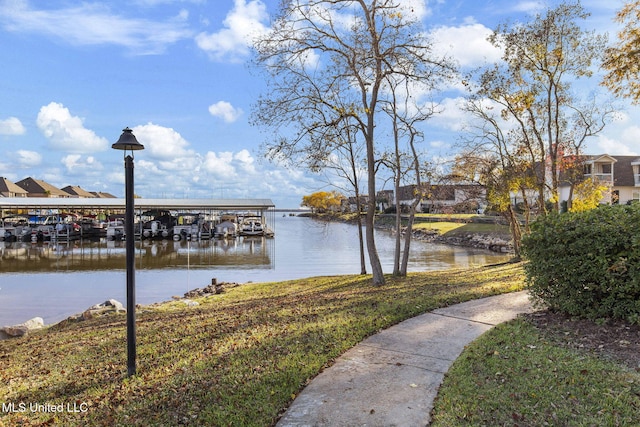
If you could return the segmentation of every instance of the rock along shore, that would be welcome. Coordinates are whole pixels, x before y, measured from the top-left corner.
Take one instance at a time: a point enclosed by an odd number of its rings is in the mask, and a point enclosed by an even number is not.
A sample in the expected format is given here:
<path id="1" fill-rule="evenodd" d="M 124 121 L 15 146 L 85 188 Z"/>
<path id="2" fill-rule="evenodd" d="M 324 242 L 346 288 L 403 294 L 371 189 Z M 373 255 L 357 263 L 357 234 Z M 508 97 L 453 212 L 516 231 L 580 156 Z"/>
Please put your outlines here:
<path id="1" fill-rule="evenodd" d="M 13 338 L 17 338 L 25 336 L 32 332 L 51 326 L 63 326 L 69 323 L 75 323 L 85 321 L 91 318 L 114 314 L 126 313 L 126 309 L 122 303 L 114 299 L 110 299 L 102 303 L 93 305 L 81 313 L 75 314 L 59 322 L 49 325 L 44 325 L 44 320 L 40 317 L 36 317 L 17 325 L 7 326 L 0 327 L 0 341 Z M 213 278 L 210 285 L 200 288 L 194 289 L 185 293 L 183 297 L 173 295 L 172 299 L 180 301 L 189 307 L 194 307 L 200 304 L 190 298 L 198 298 L 221 294 L 227 289 L 239 286 L 241 285 L 237 283 L 218 282 L 216 278 Z M 168 303 L 168 301 L 161 302 L 150 304 L 149 307 L 157 306 Z M 137 304 L 136 309 L 143 308 Z"/>
<path id="2" fill-rule="evenodd" d="M 510 254 L 514 253 L 513 244 L 510 237 L 506 237 L 498 233 L 461 233 L 449 235 L 441 235 L 437 230 L 421 229 L 414 229 L 412 231 L 412 239 L 423 241 L 488 250 L 501 253 Z M 387 214 L 377 215 L 375 228 L 387 230 L 391 232 L 395 232 L 395 215 Z M 355 223 L 355 220 L 347 220 L 342 217 L 335 215 L 317 215 L 307 214 L 306 216 L 321 220 Z M 467 222 L 477 222 L 494 223 L 501 221 L 501 219 L 487 218 L 483 218 L 472 221 L 464 221 Z M 402 233 L 404 234 L 407 228 L 403 226 Z M 415 222 L 421 222 L 426 221 L 423 219 L 419 219 Z M 426 220 L 429 222 L 438 222 L 438 220 Z"/>

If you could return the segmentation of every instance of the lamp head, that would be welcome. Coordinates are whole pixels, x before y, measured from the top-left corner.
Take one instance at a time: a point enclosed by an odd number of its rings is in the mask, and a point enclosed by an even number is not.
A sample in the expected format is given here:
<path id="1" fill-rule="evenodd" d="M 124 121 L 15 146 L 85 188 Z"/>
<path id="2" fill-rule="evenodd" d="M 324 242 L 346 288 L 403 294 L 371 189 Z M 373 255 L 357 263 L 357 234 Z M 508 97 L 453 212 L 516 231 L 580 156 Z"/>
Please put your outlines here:
<path id="1" fill-rule="evenodd" d="M 137 150 L 143 150 L 144 146 L 138 142 L 136 138 L 133 134 L 130 128 L 126 127 L 120 137 L 118 141 L 112 145 L 112 149 L 124 150 L 125 152 L 128 150 L 132 151 Z"/>

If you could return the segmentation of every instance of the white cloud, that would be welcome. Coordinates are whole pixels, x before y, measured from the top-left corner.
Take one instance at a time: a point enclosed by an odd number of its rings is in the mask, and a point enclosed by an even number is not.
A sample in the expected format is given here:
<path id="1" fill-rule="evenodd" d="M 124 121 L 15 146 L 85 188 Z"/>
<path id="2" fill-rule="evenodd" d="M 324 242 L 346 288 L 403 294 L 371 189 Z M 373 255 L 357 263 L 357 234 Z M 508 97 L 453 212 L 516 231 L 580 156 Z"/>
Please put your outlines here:
<path id="1" fill-rule="evenodd" d="M 103 169 L 103 165 L 92 156 L 86 156 L 84 157 L 78 154 L 71 154 L 66 156 L 61 159 L 61 163 L 65 166 L 67 173 L 74 175 L 93 174 Z"/>
<path id="2" fill-rule="evenodd" d="M 204 160 L 203 169 L 207 172 L 222 179 L 235 179 L 236 175 L 237 175 L 235 166 L 233 164 L 233 152 L 224 152 L 216 154 L 215 152 L 207 152 Z"/>
<path id="3" fill-rule="evenodd" d="M 629 145 L 619 140 L 605 136 L 599 136 L 593 145 L 589 143 L 589 146 L 594 148 L 589 150 L 589 153 L 594 154 L 602 154 L 604 153 L 614 155 L 637 155 L 638 151 L 631 149 Z"/>
<path id="4" fill-rule="evenodd" d="M 0 3 L 0 22 L 6 30 L 17 32 L 37 33 L 56 37 L 74 45 L 103 45 L 112 44 L 126 47 L 137 53 L 147 54 L 160 53 L 170 44 L 192 37 L 193 33 L 187 28 L 186 19 L 188 15 L 183 11 L 166 22 L 158 22 L 145 19 L 127 17 L 113 13 L 108 6 L 104 4 L 83 2 L 77 6 L 57 9 L 38 9 L 30 4 L 28 0 L 9 0 Z"/>
<path id="5" fill-rule="evenodd" d="M 139 142 L 144 145 L 145 151 L 148 150 L 148 156 L 164 160 L 174 160 L 181 158 L 195 155 L 193 151 L 188 149 L 189 143 L 177 132 L 173 129 L 154 124 L 150 122 L 149 124 L 133 127 L 133 133 Z"/>
<path id="6" fill-rule="evenodd" d="M 259 0 L 234 0 L 234 7 L 227 15 L 223 22 L 224 28 L 214 33 L 208 34 L 203 32 L 196 36 L 196 42 L 199 48 L 208 53 L 212 59 L 220 61 L 227 60 L 238 62 L 242 60 L 249 54 L 249 50 L 253 37 L 266 31 L 267 27 L 262 23 L 268 20 L 268 15 L 265 4 Z"/>
<path id="7" fill-rule="evenodd" d="M 629 146 L 637 147 L 638 141 L 640 141 L 640 126 L 634 125 L 624 129 L 621 136 L 623 143 Z M 631 154 L 637 154 L 637 151 L 635 151 Z"/>
<path id="8" fill-rule="evenodd" d="M 432 11 L 428 8 L 426 0 L 400 0 L 400 5 L 405 11 L 404 13 L 409 15 L 417 20 L 421 20 L 431 15 Z"/>
<path id="9" fill-rule="evenodd" d="M 16 160 L 20 168 L 26 168 L 38 166 L 42 163 L 42 155 L 37 152 L 26 150 L 18 150 L 15 154 Z"/>
<path id="10" fill-rule="evenodd" d="M 244 149 L 234 155 L 234 160 L 236 160 L 240 168 L 245 172 L 250 173 L 254 173 L 256 172 L 254 159 L 251 155 L 249 151 Z"/>
<path id="11" fill-rule="evenodd" d="M 465 99 L 461 97 L 456 98 L 446 98 L 439 103 L 442 110 L 439 114 L 434 115 L 430 122 L 437 126 L 451 131 L 458 132 L 463 129 L 468 118 L 468 114 L 463 111 L 463 107 Z"/>
<path id="12" fill-rule="evenodd" d="M 71 153 L 86 153 L 105 150 L 108 146 L 108 141 L 104 138 L 99 137 L 92 131 L 84 127 L 82 119 L 76 116 L 72 116 L 67 108 L 60 103 L 53 102 L 41 108 L 37 117 L 37 126 L 48 140 L 53 148 L 57 150 L 67 151 Z"/>
<path id="13" fill-rule="evenodd" d="M 501 58 L 502 52 L 494 47 L 486 39 L 493 31 L 479 23 L 469 23 L 464 25 L 456 27 L 450 27 L 442 26 L 437 28 L 431 33 L 434 43 L 434 48 L 437 53 L 446 54 L 454 58 L 462 67 L 477 66 L 485 62 L 493 62 L 497 61 Z"/>
<path id="14" fill-rule="evenodd" d="M 230 123 L 234 122 L 243 114 L 243 110 L 238 108 L 233 107 L 229 102 L 224 101 L 220 101 L 216 103 L 211 105 L 208 110 L 212 116 L 220 118 L 224 120 L 225 122 Z"/>
<path id="15" fill-rule="evenodd" d="M 23 135 L 26 131 L 24 127 L 19 119 L 15 117 L 10 117 L 4 120 L 0 120 L 0 135 Z"/>

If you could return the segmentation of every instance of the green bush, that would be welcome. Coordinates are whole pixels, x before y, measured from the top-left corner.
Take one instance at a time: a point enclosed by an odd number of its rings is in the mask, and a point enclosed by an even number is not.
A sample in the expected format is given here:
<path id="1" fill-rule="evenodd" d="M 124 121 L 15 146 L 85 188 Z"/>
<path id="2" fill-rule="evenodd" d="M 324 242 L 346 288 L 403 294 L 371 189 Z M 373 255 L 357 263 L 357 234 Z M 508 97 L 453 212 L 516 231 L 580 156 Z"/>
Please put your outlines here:
<path id="1" fill-rule="evenodd" d="M 553 214 L 538 220 L 532 224 L 531 233 L 523 238 L 523 252 L 528 261 L 525 265 L 528 286 L 532 295 L 551 309 L 590 319 L 616 318 L 638 323 L 640 319 L 640 204 L 628 206 L 603 206 L 586 212 Z"/>

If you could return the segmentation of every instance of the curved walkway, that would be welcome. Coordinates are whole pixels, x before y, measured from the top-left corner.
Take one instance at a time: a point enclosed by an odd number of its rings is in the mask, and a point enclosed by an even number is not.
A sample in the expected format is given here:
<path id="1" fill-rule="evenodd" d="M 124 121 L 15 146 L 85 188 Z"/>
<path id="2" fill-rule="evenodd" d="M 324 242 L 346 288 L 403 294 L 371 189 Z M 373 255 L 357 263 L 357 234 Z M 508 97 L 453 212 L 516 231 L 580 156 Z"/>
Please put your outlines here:
<path id="1" fill-rule="evenodd" d="M 368 338 L 345 353 L 330 367 L 317 376 L 297 397 L 277 425 L 278 427 L 327 426 L 353 427 L 425 426 L 430 423 L 430 415 L 437 392 L 446 372 L 465 346 L 495 325 L 515 318 L 518 314 L 533 311 L 527 292 L 521 291 L 471 301 L 436 310 L 407 320 Z"/>

